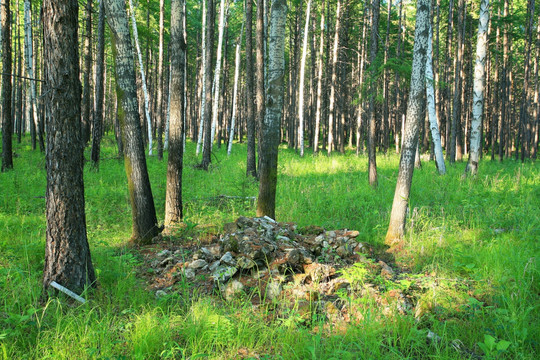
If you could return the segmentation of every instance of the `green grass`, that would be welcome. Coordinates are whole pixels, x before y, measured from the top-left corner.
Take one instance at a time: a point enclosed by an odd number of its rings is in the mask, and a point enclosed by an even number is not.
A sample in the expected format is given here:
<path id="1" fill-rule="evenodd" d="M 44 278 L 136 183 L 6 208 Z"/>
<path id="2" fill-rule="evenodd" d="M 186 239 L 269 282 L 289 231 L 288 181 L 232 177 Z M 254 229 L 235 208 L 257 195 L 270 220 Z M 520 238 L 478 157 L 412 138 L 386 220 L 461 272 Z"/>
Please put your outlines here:
<path id="1" fill-rule="evenodd" d="M 136 251 L 127 247 L 131 229 L 131 214 L 123 165 L 116 157 L 113 139 L 106 137 L 103 144 L 103 159 L 98 173 L 87 163 L 85 167 L 86 210 L 89 241 L 99 283 L 99 289 L 84 295 L 91 300 L 86 305 L 75 305 L 63 297 L 40 301 L 45 239 L 45 163 L 41 154 L 31 151 L 27 140 L 16 146 L 15 170 L 0 175 L 0 359 L 114 359 L 191 358 L 337 359 L 468 358 L 452 348 L 452 341 L 457 338 L 470 350 L 487 358 L 535 359 L 540 349 L 539 254 L 540 224 L 540 173 L 535 163 L 481 161 L 478 178 L 463 178 L 464 162 L 449 168 L 447 176 L 438 176 L 434 163 L 425 163 L 414 175 L 405 252 L 395 260 L 410 271 L 410 276 L 429 276 L 422 296 L 416 300 L 431 308 L 419 319 L 414 317 L 414 310 L 402 315 L 384 316 L 378 304 L 370 303 L 363 307 L 363 319 L 345 329 L 334 328 L 322 318 L 314 318 L 308 323 L 272 319 L 272 309 L 264 307 L 255 312 L 248 301 L 224 302 L 214 298 L 192 295 L 189 283 L 184 283 L 177 293 L 160 299 L 145 289 L 145 281 L 136 275 L 143 264 Z M 299 226 L 318 225 L 329 229 L 358 229 L 360 241 L 382 248 L 396 181 L 399 158 L 395 154 L 378 157 L 379 186 L 375 191 L 369 187 L 367 179 L 367 157 L 352 154 L 314 156 L 309 152 L 301 159 L 294 151 L 284 148 L 280 151 L 276 218 L 280 221 L 297 222 Z M 227 158 L 225 148 L 217 149 L 209 172 L 195 170 L 194 144 L 188 142 L 183 182 L 186 224 L 216 228 L 241 216 L 254 216 L 255 210 L 250 201 L 216 202 L 212 198 L 218 195 L 257 196 L 258 184 L 245 177 L 245 145 L 235 143 L 232 156 Z M 147 160 L 159 220 L 163 218 L 167 164 L 152 157 Z M 442 338 L 436 345 L 425 341 L 429 329 Z M 490 337 L 496 340 L 489 348 Z"/>

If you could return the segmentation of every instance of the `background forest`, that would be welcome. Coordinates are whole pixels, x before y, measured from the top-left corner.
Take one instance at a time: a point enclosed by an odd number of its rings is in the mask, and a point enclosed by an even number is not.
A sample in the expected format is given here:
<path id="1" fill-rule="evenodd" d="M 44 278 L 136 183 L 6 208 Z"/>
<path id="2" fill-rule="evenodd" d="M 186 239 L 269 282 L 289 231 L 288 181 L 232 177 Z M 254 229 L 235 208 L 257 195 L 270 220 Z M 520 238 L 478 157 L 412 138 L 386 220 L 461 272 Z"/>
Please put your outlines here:
<path id="1" fill-rule="evenodd" d="M 539 301 L 540 175 L 536 165 L 540 112 L 538 66 L 540 55 L 540 11 L 533 0 L 496 1 L 436 0 L 431 1 L 277 0 L 240 1 L 140 0 L 72 1 L 1 0 L 2 80 L 2 171 L 0 181 L 0 359 L 25 358 L 187 358 L 306 359 L 407 358 L 534 359 L 540 350 Z M 236 264 L 247 251 L 229 250 L 236 256 L 234 278 L 220 283 L 211 267 L 196 268 L 197 261 L 225 263 L 223 240 L 231 236 L 230 227 L 249 236 L 269 224 L 247 226 L 244 219 L 255 215 L 275 218 L 277 253 L 283 250 L 283 238 L 304 244 L 322 237 L 309 262 L 294 263 L 288 247 L 284 268 L 256 261 L 257 269 Z M 55 162 L 79 161 L 78 148 L 83 152 L 80 177 L 73 175 L 74 192 L 60 189 L 68 200 L 80 197 L 77 220 L 84 232 L 76 246 L 54 254 L 54 229 L 62 229 L 51 215 Z M 62 10 L 54 4 L 71 4 L 75 47 L 64 43 L 56 64 L 78 62 L 75 85 L 48 86 L 58 77 L 50 45 Z M 396 245 L 388 225 L 407 155 L 416 148 L 414 180 L 403 197 L 403 231 Z M 286 2 L 282 102 L 275 103 L 275 19 Z M 275 108 L 279 110 L 275 145 L 279 147 L 275 201 L 268 198 L 268 124 Z M 409 118 L 415 85 L 414 60 L 418 41 L 425 43 L 418 116 Z M 87 299 L 84 305 L 48 288 L 54 278 Z M 61 97 L 75 109 L 75 127 L 61 122 Z M 418 33 L 421 6 L 429 13 L 429 31 Z M 89 265 L 80 273 L 62 265 L 67 257 Z M 126 68 L 133 72 L 133 100 L 125 83 Z M 313 264 L 332 271 L 316 280 Z M 218 244 L 223 253 L 208 255 L 202 250 Z M 347 246 L 332 245 L 337 233 L 348 240 Z M 76 134 L 71 141 L 53 134 Z"/>

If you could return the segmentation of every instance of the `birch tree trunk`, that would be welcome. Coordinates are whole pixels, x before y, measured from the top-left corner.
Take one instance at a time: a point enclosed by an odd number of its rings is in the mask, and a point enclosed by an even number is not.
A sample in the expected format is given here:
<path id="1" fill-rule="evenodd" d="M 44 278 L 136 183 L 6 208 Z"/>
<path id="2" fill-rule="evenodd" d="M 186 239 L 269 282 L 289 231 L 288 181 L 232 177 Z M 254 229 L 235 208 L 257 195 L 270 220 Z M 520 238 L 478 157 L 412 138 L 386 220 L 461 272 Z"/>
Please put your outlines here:
<path id="1" fill-rule="evenodd" d="M 185 105 L 184 89 L 186 50 L 186 45 L 184 37 L 184 25 L 183 20 L 185 15 L 184 10 L 183 0 L 172 0 L 171 5 L 171 83 L 170 89 L 171 93 L 170 97 L 171 101 L 170 136 L 167 178 L 166 203 L 165 210 L 165 220 L 164 225 L 168 227 L 177 223 L 181 222 L 183 216 L 182 205 L 182 181 L 183 159 L 183 129 L 185 122 L 185 115 L 184 111 Z"/>
<path id="2" fill-rule="evenodd" d="M 215 136 L 216 128 L 218 121 L 220 93 L 220 86 L 222 58 L 222 54 L 223 42 L 226 19 L 226 13 L 228 13 L 228 3 L 225 7 L 225 0 L 220 0 L 220 14 L 219 25 L 218 42 L 216 58 L 216 63 L 214 75 L 213 94 L 212 122 L 211 129 L 211 141 L 210 143 L 212 147 L 214 140 Z"/>
<path id="3" fill-rule="evenodd" d="M 484 102 L 485 66 L 487 48 L 487 33 L 489 22 L 489 0 L 482 0 L 480 6 L 480 10 L 478 31 L 474 77 L 473 106 L 473 118 L 471 123 L 470 144 L 470 150 L 469 159 L 465 172 L 470 171 L 471 175 L 476 175 L 478 170 L 478 166 L 480 155 L 481 131 Z"/>
<path id="4" fill-rule="evenodd" d="M 300 69 L 299 93 L 298 106 L 299 127 L 298 132 L 298 144 L 300 152 L 300 156 L 303 157 L 304 155 L 304 83 L 305 69 L 307 53 L 307 48 L 309 29 L 309 24 L 311 4 L 311 0 L 308 0 L 306 12 L 306 16 L 304 33 L 302 53 Z"/>
<path id="5" fill-rule="evenodd" d="M 207 20 L 207 5 L 206 7 L 207 0 L 202 0 L 202 38 L 201 42 L 202 52 L 202 60 L 201 64 L 202 82 L 201 100 L 200 111 L 200 121 L 198 135 L 197 139 L 196 154 L 198 157 L 202 145 L 203 137 L 205 113 L 206 105 L 206 78 L 207 74 L 205 69 L 207 60 L 206 49 L 206 40 L 207 26 L 206 28 Z"/>
<path id="6" fill-rule="evenodd" d="M 142 86 L 144 97 L 145 106 L 144 106 L 147 123 L 148 131 L 148 142 L 149 148 L 148 153 L 151 157 L 152 153 L 152 124 L 150 116 L 149 94 L 148 93 L 145 74 L 143 65 L 142 56 L 139 44 L 137 26 L 135 16 L 135 10 L 132 4 L 132 0 L 129 0 L 129 4 L 132 24 L 132 28 L 138 59 L 140 71 Z"/>
<path id="7" fill-rule="evenodd" d="M 262 144 L 259 193 L 257 207 L 257 216 L 268 216 L 275 220 L 275 204 L 277 180 L 277 170 L 278 150 L 280 135 L 280 125 L 282 116 L 283 108 L 284 74 L 285 68 L 284 58 L 285 42 L 285 28 L 287 13 L 287 6 L 285 0 L 272 0 L 269 28 L 269 46 L 268 89 L 266 97 L 266 111 L 264 121 L 262 125 Z"/>
<path id="8" fill-rule="evenodd" d="M 166 125 L 165 123 L 164 147 L 163 145 L 164 150 L 168 150 L 169 146 L 170 128 L 170 112 L 171 90 L 171 77 L 172 75 L 171 70 L 169 65 L 168 96 L 167 95 Z"/>
<path id="9" fill-rule="evenodd" d="M 142 244 L 150 242 L 152 238 L 158 234 L 160 230 L 157 225 L 157 220 L 144 152 L 136 91 L 136 79 L 133 64 L 133 52 L 125 4 L 125 0 L 105 0 L 107 19 L 111 32 L 116 81 L 116 90 L 118 102 L 118 116 L 124 148 L 124 161 L 132 210 L 133 227 L 131 241 L 137 244 Z"/>
<path id="10" fill-rule="evenodd" d="M 105 37 L 105 15 L 104 0 L 100 0 L 99 5 L 98 34 L 98 39 L 96 59 L 96 71 L 94 111 L 93 124 L 92 149 L 91 158 L 95 167 L 99 167 L 100 153 L 100 145 L 102 133 L 103 121 L 103 103 L 105 87 L 105 73 L 104 69 L 105 65 L 104 41 Z"/>
<path id="11" fill-rule="evenodd" d="M 430 127 L 432 138 L 436 164 L 439 174 L 443 175 L 446 173 L 446 169 L 444 161 L 444 157 L 442 149 L 440 132 L 439 131 L 435 100 L 434 79 L 433 70 L 432 47 L 433 33 L 430 25 L 428 43 L 426 69 L 425 73 L 426 81 L 426 86 L 427 104 Z"/>
<path id="12" fill-rule="evenodd" d="M 11 35 L 11 21 L 10 0 L 5 0 L 0 9 L 2 22 L 1 24 L 2 30 L 2 118 L 2 162 L 1 171 L 3 172 L 13 168 L 12 139 L 13 128 L 12 105 L 12 80 L 11 76 L 12 70 Z"/>
<path id="13" fill-rule="evenodd" d="M 235 62 L 235 70 L 233 90 L 232 115 L 229 134 L 228 141 L 227 155 L 230 156 L 231 152 L 235 126 L 236 120 L 236 116 L 238 85 L 239 79 L 241 56 L 241 47 L 242 39 L 244 24 L 242 24 L 242 28 L 236 45 Z M 253 166 L 255 163 L 253 160 Z"/>
<path id="14" fill-rule="evenodd" d="M 86 229 L 83 171 L 83 142 L 81 136 L 81 86 L 79 78 L 78 23 L 78 2 L 74 0 L 44 0 L 42 9 L 43 19 L 45 80 L 47 85 L 46 106 L 47 140 L 46 159 L 47 179 L 46 202 L 47 229 L 43 285 L 46 291 L 53 281 L 80 295 L 86 287 L 96 287 L 96 278 L 91 258 Z"/>
<path id="15" fill-rule="evenodd" d="M 425 70 L 429 31 L 430 19 L 430 4 L 431 0 L 418 0 L 417 5 L 416 22 L 413 55 L 411 82 L 404 133 L 404 143 L 402 149 L 397 183 L 392 208 L 389 226 L 385 241 L 387 245 L 392 247 L 400 245 L 405 231 L 405 223 L 414 167 L 415 153 L 418 142 L 419 126 L 422 119 L 422 105 L 425 82 Z"/>

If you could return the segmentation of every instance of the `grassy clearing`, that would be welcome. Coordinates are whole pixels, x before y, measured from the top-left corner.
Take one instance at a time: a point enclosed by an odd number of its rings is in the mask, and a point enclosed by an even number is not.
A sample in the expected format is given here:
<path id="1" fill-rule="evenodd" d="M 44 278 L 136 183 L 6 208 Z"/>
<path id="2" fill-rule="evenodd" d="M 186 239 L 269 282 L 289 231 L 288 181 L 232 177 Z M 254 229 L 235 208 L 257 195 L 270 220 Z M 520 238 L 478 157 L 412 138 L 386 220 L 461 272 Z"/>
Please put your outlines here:
<path id="1" fill-rule="evenodd" d="M 93 171 L 89 163 L 85 168 L 86 207 L 89 241 L 100 285 L 99 289 L 85 296 L 92 300 L 83 306 L 75 305 L 63 298 L 40 302 L 45 232 L 45 173 L 43 156 L 29 150 L 29 143 L 16 144 L 15 170 L 0 176 L 0 359 L 19 359 L 192 358 L 337 359 L 466 358 L 481 355 L 485 358 L 534 359 L 540 348 L 539 302 L 540 174 L 536 164 L 481 162 L 479 176 L 474 179 L 463 179 L 464 162 L 451 167 L 447 176 L 439 177 L 433 163 L 426 163 L 414 175 L 407 240 L 407 252 L 398 256 L 397 263 L 410 270 L 410 276 L 428 276 L 416 310 L 423 316 L 415 317 L 415 311 L 385 317 L 377 304 L 367 304 L 361 320 L 345 329 L 335 328 L 323 318 L 313 318 L 310 322 L 286 321 L 268 319 L 271 309 L 254 311 L 248 301 L 225 302 L 212 298 L 187 295 L 193 293 L 188 282 L 173 296 L 156 299 L 136 273 L 142 263 L 136 251 L 125 246 L 131 230 L 131 215 L 123 165 L 117 160 L 112 139 L 105 138 L 100 172 Z M 372 191 L 367 182 L 367 158 L 351 154 L 315 157 L 309 152 L 302 160 L 290 149 L 280 151 L 277 208 L 277 220 L 297 222 L 300 226 L 317 225 L 330 229 L 350 228 L 360 231 L 359 241 L 382 247 L 392 201 L 399 159 L 396 155 L 378 156 L 379 188 Z M 251 201 L 215 201 L 218 195 L 257 196 L 257 184 L 245 177 L 245 146 L 235 145 L 232 156 L 227 158 L 225 149 L 216 150 L 210 172 L 195 170 L 194 144 L 188 143 L 184 177 L 184 190 L 186 223 L 195 230 L 182 232 L 179 239 L 215 229 L 241 215 L 253 216 L 255 212 Z M 167 164 L 152 157 L 147 160 L 159 220 L 163 218 Z M 436 341 L 427 341 L 428 330 L 439 336 Z M 462 342 L 464 351 L 455 351 L 455 338 Z"/>

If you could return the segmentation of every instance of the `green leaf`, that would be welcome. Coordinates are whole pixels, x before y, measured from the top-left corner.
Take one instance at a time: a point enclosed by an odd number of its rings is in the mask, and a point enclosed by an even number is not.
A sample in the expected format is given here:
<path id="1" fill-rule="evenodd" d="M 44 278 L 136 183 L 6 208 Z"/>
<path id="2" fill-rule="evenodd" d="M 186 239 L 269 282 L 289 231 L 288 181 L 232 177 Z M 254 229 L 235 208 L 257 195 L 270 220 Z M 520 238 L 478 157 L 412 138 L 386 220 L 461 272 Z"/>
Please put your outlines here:
<path id="1" fill-rule="evenodd" d="M 508 349 L 508 348 L 511 344 L 511 342 L 505 340 L 501 340 L 497 345 L 496 347 L 498 351 L 502 352 Z"/>
<path id="2" fill-rule="evenodd" d="M 493 336 L 486 334 L 484 336 L 484 343 L 491 352 L 495 347 L 496 341 L 496 340 Z"/>

